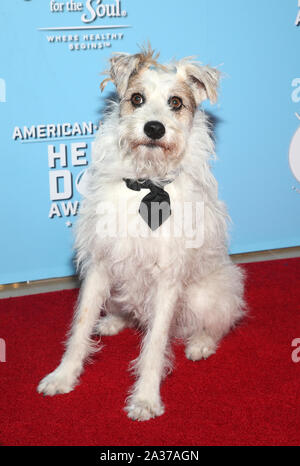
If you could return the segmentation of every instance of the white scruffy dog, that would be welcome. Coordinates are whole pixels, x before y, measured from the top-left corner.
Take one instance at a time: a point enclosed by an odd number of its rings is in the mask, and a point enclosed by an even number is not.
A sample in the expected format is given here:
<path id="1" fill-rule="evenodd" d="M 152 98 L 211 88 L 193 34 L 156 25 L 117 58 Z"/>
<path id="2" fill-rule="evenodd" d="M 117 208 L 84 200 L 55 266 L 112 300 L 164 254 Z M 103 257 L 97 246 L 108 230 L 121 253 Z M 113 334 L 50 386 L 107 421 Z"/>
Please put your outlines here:
<path id="1" fill-rule="evenodd" d="M 182 338 L 186 346 L 186 357 L 194 361 L 208 357 L 215 352 L 219 341 L 241 317 L 244 311 L 242 271 L 230 261 L 227 250 L 227 214 L 224 204 L 218 200 L 217 184 L 210 170 L 209 161 L 215 150 L 206 114 L 198 107 L 206 98 L 215 103 L 220 71 L 187 59 L 161 66 L 150 47 L 134 55 L 121 53 L 112 55 L 109 76 L 103 83 L 103 87 L 109 79 L 115 84 L 119 99 L 112 103 L 95 141 L 92 163 L 85 176 L 87 191 L 78 219 L 76 244 L 78 265 L 84 279 L 65 352 L 59 366 L 39 383 L 38 391 L 48 395 L 71 392 L 77 383 L 87 356 L 97 349 L 91 334 L 115 335 L 127 326 L 138 326 L 144 333 L 141 353 L 133 365 L 137 380 L 127 400 L 126 411 L 131 419 L 143 421 L 163 414 L 164 408 L 160 396 L 160 384 L 163 377 L 171 368 L 170 338 Z M 145 209 L 147 193 L 152 207 L 158 206 L 158 210 Z"/>

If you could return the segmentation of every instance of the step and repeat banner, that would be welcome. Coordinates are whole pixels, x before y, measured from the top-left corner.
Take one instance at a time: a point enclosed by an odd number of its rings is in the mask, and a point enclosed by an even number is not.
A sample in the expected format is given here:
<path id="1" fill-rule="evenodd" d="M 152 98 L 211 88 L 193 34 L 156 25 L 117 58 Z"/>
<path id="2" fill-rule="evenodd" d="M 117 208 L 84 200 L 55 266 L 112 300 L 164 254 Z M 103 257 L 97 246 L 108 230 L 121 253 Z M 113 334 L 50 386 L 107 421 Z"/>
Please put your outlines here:
<path id="1" fill-rule="evenodd" d="M 237 253 L 300 245 L 300 70 L 299 61 L 300 29 L 300 0 L 253 0 L 246 2 L 238 0 L 17 0 L 0 0 L 0 222 L 0 284 L 73 275 L 73 232 L 80 205 L 80 180 L 90 161 L 93 141 L 102 117 L 105 99 L 114 89 L 110 83 L 101 96 L 99 85 L 110 54 L 117 51 L 135 53 L 140 45 L 149 40 L 164 62 L 174 57 L 195 56 L 204 63 L 220 67 L 224 74 L 221 85 L 219 102 L 214 107 L 206 102 L 205 107 L 214 123 L 218 161 L 212 166 L 219 185 L 220 197 L 227 202 L 232 219 L 230 252 Z"/>

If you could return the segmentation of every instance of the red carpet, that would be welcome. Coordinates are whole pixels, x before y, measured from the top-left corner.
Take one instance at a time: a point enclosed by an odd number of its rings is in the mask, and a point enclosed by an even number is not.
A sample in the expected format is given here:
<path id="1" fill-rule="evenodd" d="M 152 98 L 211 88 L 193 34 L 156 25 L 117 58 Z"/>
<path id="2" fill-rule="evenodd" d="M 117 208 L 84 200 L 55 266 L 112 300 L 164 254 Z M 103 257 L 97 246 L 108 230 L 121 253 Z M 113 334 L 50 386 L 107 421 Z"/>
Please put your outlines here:
<path id="1" fill-rule="evenodd" d="M 129 362 L 138 355 L 139 337 L 132 331 L 127 330 L 117 336 L 103 338 L 105 347 L 94 359 L 94 363 L 86 367 L 79 386 L 72 393 L 51 398 L 38 395 L 35 388 L 41 378 L 56 367 L 62 353 L 62 342 L 71 317 L 77 291 L 68 291 L 0 300 L 0 337 L 6 340 L 6 362 L 0 362 L 0 444 L 5 445 L 154 445 L 161 446 L 182 445 L 186 446 L 215 445 L 300 445 L 300 363 L 291 361 L 292 340 L 300 337 L 300 258 L 244 265 L 248 275 L 246 295 L 250 310 L 249 315 L 239 327 L 224 339 L 217 353 L 207 360 L 194 363 L 185 359 L 182 345 L 175 347 L 176 363 L 175 369 L 162 386 L 162 395 L 167 411 L 162 417 L 143 423 L 131 422 L 122 410 L 127 391 L 133 380 L 127 369 Z"/>

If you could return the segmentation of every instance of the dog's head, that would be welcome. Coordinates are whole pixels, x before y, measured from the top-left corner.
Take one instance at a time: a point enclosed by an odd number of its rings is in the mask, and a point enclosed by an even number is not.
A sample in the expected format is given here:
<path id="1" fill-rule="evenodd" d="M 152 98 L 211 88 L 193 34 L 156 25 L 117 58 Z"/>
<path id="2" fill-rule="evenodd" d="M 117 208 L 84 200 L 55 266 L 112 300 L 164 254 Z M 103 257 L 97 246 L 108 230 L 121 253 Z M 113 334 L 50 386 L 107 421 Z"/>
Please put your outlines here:
<path id="1" fill-rule="evenodd" d="M 121 53 L 114 54 L 110 60 L 109 76 L 102 84 L 102 89 L 110 79 L 115 84 L 120 100 L 119 142 L 125 156 L 131 157 L 136 167 L 138 176 L 149 176 L 149 170 L 153 174 L 163 176 L 171 169 L 176 168 L 184 156 L 189 134 L 193 125 L 194 115 L 199 104 L 208 98 L 212 103 L 216 102 L 219 77 L 219 71 L 213 68 L 199 64 L 187 58 L 180 61 L 165 65 L 160 65 L 157 61 L 158 57 L 149 45 L 147 50 L 143 49 L 138 53 L 133 55 Z"/>

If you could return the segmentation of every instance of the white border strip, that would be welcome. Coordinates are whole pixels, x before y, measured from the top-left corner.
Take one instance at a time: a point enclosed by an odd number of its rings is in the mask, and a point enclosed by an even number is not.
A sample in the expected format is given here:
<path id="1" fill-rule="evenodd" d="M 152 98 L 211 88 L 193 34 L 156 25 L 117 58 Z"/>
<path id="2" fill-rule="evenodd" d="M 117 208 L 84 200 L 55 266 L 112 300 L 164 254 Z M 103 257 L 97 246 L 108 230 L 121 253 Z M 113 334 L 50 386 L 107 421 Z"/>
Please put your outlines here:
<path id="1" fill-rule="evenodd" d="M 80 139 L 95 138 L 97 133 L 97 129 L 93 135 L 83 135 L 75 136 L 55 137 L 51 138 L 31 139 L 27 139 L 19 141 L 23 144 L 30 143 L 36 143 L 49 142 L 73 140 Z"/>
<path id="2" fill-rule="evenodd" d="M 38 28 L 38 30 L 42 31 L 46 31 L 75 30 L 80 30 L 99 29 L 107 29 L 126 28 L 130 28 L 133 26 L 127 25 L 111 25 L 109 26 L 82 26 L 58 27 L 54 27 L 42 28 Z"/>

